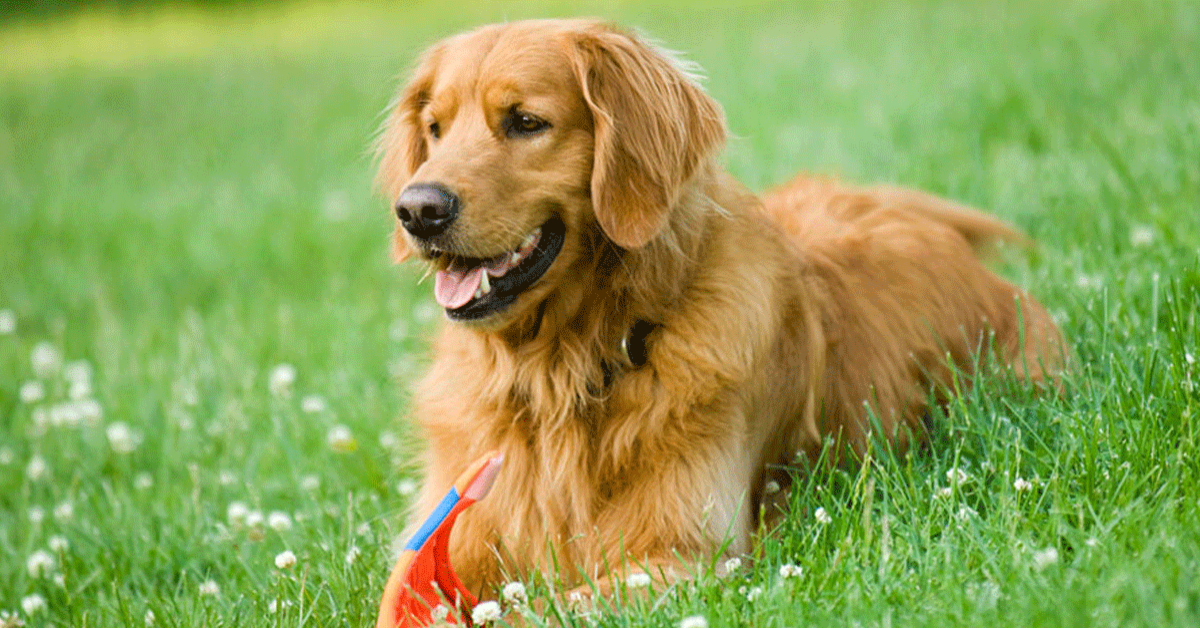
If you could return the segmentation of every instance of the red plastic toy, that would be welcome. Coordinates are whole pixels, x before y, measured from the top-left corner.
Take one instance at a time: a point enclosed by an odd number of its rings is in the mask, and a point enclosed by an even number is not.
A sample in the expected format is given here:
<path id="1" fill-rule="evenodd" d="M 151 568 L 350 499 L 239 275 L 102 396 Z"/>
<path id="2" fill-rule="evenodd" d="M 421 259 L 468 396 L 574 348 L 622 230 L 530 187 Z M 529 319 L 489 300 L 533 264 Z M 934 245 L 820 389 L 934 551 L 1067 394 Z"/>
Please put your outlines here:
<path id="1" fill-rule="evenodd" d="M 376 628 L 411 628 L 429 626 L 434 622 L 433 611 L 440 605 L 448 610 L 445 620 L 452 623 L 469 622 L 470 611 L 477 603 L 475 596 L 465 588 L 453 570 L 448 557 L 449 536 L 458 514 L 489 493 L 504 457 L 493 451 L 474 463 L 460 476 L 447 494 L 405 546 L 387 582 L 381 603 Z"/>

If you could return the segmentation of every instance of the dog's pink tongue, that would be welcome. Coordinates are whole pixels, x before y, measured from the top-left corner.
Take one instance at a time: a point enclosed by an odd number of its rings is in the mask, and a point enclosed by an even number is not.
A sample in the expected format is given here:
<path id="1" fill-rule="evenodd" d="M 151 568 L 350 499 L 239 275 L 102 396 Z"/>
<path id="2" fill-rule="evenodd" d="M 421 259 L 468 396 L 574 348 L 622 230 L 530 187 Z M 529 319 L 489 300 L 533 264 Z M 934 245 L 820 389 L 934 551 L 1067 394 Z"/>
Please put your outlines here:
<path id="1" fill-rule="evenodd" d="M 438 271 L 435 280 L 435 299 L 443 308 L 454 309 L 458 308 L 469 302 L 480 285 L 483 272 L 486 270 L 482 265 L 465 271 L 452 268 Z"/>

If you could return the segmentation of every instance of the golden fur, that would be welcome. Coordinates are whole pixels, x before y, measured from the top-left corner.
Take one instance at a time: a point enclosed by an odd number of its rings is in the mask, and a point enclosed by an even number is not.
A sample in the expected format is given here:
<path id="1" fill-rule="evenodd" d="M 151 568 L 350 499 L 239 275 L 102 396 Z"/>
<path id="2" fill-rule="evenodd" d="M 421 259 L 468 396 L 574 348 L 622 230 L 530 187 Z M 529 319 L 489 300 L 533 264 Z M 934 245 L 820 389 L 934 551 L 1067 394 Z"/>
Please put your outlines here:
<path id="1" fill-rule="evenodd" d="M 638 564 L 654 573 L 681 560 L 747 552 L 770 468 L 792 464 L 798 453 L 814 460 L 827 436 L 861 452 L 873 424 L 900 449 L 923 432 L 930 390 L 945 390 L 955 370 L 970 377 L 984 349 L 1031 381 L 1052 377 L 1063 364 L 1062 338 L 1043 308 L 1026 293 L 994 275 L 979 261 L 977 251 L 996 239 L 1021 240 L 1021 236 L 994 218 L 924 193 L 893 187 L 858 188 L 802 176 L 759 199 L 720 169 L 716 159 L 726 133 L 722 110 L 675 62 L 637 38 L 601 22 L 568 20 L 496 24 L 444 40 L 429 49 L 393 105 L 379 141 L 379 186 L 393 199 L 410 183 L 437 181 L 463 200 L 452 244 L 460 254 L 484 257 L 512 248 L 532 229 L 556 214 L 567 226 L 566 243 L 550 270 L 508 309 L 479 323 L 446 323 L 435 342 L 432 369 L 415 387 L 415 415 L 426 439 L 425 480 L 412 520 L 422 521 L 466 465 L 490 449 L 505 453 L 505 466 L 490 496 L 463 515 L 453 537 L 451 559 L 468 587 L 486 595 L 508 579 L 553 568 L 569 584 Z M 537 137 L 509 138 L 497 131 L 498 117 L 518 104 L 552 124 Z M 654 321 L 645 365 L 630 364 L 619 346 L 637 320 Z M 398 226 L 394 240 L 396 258 L 430 257 Z"/>

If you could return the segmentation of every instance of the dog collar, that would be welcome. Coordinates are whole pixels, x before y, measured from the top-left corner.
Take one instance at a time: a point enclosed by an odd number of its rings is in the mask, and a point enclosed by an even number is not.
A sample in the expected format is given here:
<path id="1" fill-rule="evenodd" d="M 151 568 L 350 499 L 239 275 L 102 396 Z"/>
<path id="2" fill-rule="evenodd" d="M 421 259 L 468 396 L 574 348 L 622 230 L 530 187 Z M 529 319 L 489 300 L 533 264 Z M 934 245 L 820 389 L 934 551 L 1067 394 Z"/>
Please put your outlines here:
<path id="1" fill-rule="evenodd" d="M 603 372 L 603 388 L 607 389 L 611 387 L 618 374 L 624 371 L 640 368 L 648 362 L 648 336 L 660 325 L 643 319 L 639 319 L 634 322 L 621 339 L 619 344 L 622 360 L 618 362 L 604 360 L 601 364 Z M 597 390 L 592 392 L 599 394 L 601 392 Z"/>

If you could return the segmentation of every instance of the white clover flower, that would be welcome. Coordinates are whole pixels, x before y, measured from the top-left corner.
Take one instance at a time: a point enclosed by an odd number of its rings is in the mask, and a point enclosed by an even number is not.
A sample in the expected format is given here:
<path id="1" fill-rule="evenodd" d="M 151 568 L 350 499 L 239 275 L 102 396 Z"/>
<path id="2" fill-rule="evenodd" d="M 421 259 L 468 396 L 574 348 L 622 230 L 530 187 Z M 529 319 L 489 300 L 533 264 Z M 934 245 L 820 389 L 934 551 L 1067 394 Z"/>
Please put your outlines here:
<path id="1" fill-rule="evenodd" d="M 1090 548 L 1094 548 L 1099 546 L 1099 541 L 1094 537 L 1090 537 L 1085 540 L 1085 545 Z"/>
<path id="2" fill-rule="evenodd" d="M 249 507 L 244 502 L 238 501 L 234 501 L 227 506 L 226 517 L 229 524 L 235 527 L 239 527 L 245 524 L 250 511 Z"/>
<path id="3" fill-rule="evenodd" d="M 34 438 L 38 438 L 44 435 L 52 423 L 49 410 L 44 407 L 34 407 L 31 413 L 31 426 L 29 430 L 29 435 Z"/>
<path id="4" fill-rule="evenodd" d="M 134 488 L 141 490 L 145 490 L 151 488 L 154 483 L 153 477 L 148 472 L 143 472 L 136 475 L 134 479 Z"/>
<path id="5" fill-rule="evenodd" d="M 93 370 L 90 363 L 86 360 L 76 360 L 65 365 L 62 372 L 64 380 L 71 383 L 76 382 L 90 382 L 92 376 Z"/>
<path id="6" fill-rule="evenodd" d="M 66 586 L 65 577 L 63 574 L 56 574 L 51 578 L 56 587 L 64 590 Z"/>
<path id="7" fill-rule="evenodd" d="M 53 570 L 55 562 L 54 558 L 50 553 L 43 550 L 37 550 L 28 557 L 26 563 L 26 568 L 28 573 L 31 578 L 41 578 L 46 576 Z"/>
<path id="8" fill-rule="evenodd" d="M 1034 570 L 1041 571 L 1055 564 L 1059 561 L 1059 555 L 1056 547 L 1048 547 L 1034 553 L 1032 558 Z"/>
<path id="9" fill-rule="evenodd" d="M 336 453 L 349 453 L 357 450 L 357 442 L 348 426 L 338 424 L 332 427 L 327 433 L 326 441 L 329 447 Z"/>
<path id="10" fill-rule="evenodd" d="M 345 565 L 351 565 L 355 563 L 361 555 L 361 550 L 353 544 L 347 551 L 344 558 Z"/>
<path id="11" fill-rule="evenodd" d="M 497 602 L 491 601 L 486 601 L 480 603 L 473 608 L 471 617 L 474 624 L 481 624 L 488 623 L 499 620 L 502 615 L 501 607 Z"/>
<path id="12" fill-rule="evenodd" d="M 799 566 L 789 563 L 782 565 L 779 569 L 779 574 L 781 578 L 788 579 L 786 578 L 800 577 L 804 570 Z"/>
<path id="13" fill-rule="evenodd" d="M 31 523 L 35 525 L 39 525 L 45 520 L 45 512 L 43 508 L 35 506 L 28 509 L 28 517 Z"/>
<path id="14" fill-rule="evenodd" d="M 0 628 L 21 628 L 25 626 L 25 622 L 16 613 L 6 610 L 0 611 Z"/>
<path id="15" fill-rule="evenodd" d="M 54 508 L 53 515 L 56 520 L 61 521 L 68 521 L 72 519 L 74 515 L 74 508 L 72 503 L 68 501 L 65 501 L 60 503 Z"/>
<path id="16" fill-rule="evenodd" d="M 88 426 L 98 426 L 103 416 L 103 409 L 99 403 L 93 399 L 88 398 L 76 400 L 73 404 L 75 414 L 78 418 L 80 424 Z"/>
<path id="17" fill-rule="evenodd" d="M 313 394 L 304 397 L 301 401 L 301 411 L 308 414 L 314 414 L 324 412 L 327 408 L 327 404 L 322 396 Z"/>
<path id="18" fill-rule="evenodd" d="M 408 356 L 403 356 L 389 362 L 387 367 L 389 376 L 395 379 L 406 379 L 417 368 L 413 359 Z"/>
<path id="19" fill-rule="evenodd" d="M 431 609 L 431 617 L 434 622 L 441 622 L 446 620 L 449 614 L 449 609 L 444 605 L 440 604 Z"/>
<path id="20" fill-rule="evenodd" d="M 24 611 L 27 615 L 31 616 L 46 610 L 47 606 L 46 600 L 40 595 L 35 593 L 23 598 L 21 604 Z"/>
<path id="21" fill-rule="evenodd" d="M 220 595 L 220 587 L 213 579 L 207 579 L 198 585 L 198 591 L 199 595 L 209 597 L 216 597 Z"/>
<path id="22" fill-rule="evenodd" d="M 35 345 L 31 354 L 31 362 L 34 373 L 40 378 L 44 379 L 49 378 L 59 371 L 62 365 L 62 358 L 61 354 L 53 344 L 43 341 Z"/>
<path id="23" fill-rule="evenodd" d="M 961 469 L 955 467 L 946 471 L 946 480 L 952 485 L 960 485 L 968 481 L 971 476 Z"/>
<path id="24" fill-rule="evenodd" d="M 1021 492 L 1028 491 L 1032 489 L 1032 483 L 1018 476 L 1013 483 L 1013 487 L 1016 491 Z"/>
<path id="25" fill-rule="evenodd" d="M 764 485 L 764 490 L 765 494 L 769 495 L 777 493 L 781 490 L 781 488 L 778 482 L 774 480 L 770 480 Z"/>
<path id="26" fill-rule="evenodd" d="M 35 454 L 30 460 L 26 467 L 26 476 L 32 481 L 36 481 L 41 479 L 46 476 L 49 471 L 49 467 L 44 458 L 40 455 Z"/>
<path id="27" fill-rule="evenodd" d="M 708 628 L 707 620 L 703 616 L 697 615 L 689 616 L 684 618 L 680 621 L 679 628 Z"/>
<path id="28" fill-rule="evenodd" d="M 1131 229 L 1130 236 L 1130 241 L 1132 246 L 1137 247 L 1145 247 L 1151 244 L 1155 237 L 1155 230 L 1149 225 L 1140 224 L 1135 226 Z"/>
<path id="29" fill-rule="evenodd" d="M 278 569 L 289 569 L 295 565 L 297 561 L 296 555 L 291 550 L 285 550 L 275 556 L 274 563 Z"/>
<path id="30" fill-rule="evenodd" d="M 294 366 L 284 363 L 276 366 L 272 369 L 269 375 L 268 385 L 270 392 L 276 396 L 282 397 L 290 395 L 292 386 L 296 379 L 297 372 Z"/>
<path id="31" fill-rule="evenodd" d="M 570 591 L 567 597 L 568 608 L 573 612 L 582 612 L 587 610 L 589 600 L 579 591 Z"/>
<path id="32" fill-rule="evenodd" d="M 7 466 L 13 463 L 15 459 L 15 455 L 12 449 L 8 447 L 2 447 L 0 450 L 0 466 Z"/>
<path id="33" fill-rule="evenodd" d="M 821 524 L 827 525 L 833 522 L 832 518 L 823 507 L 818 507 L 814 513 L 814 517 L 817 522 Z"/>
<path id="34" fill-rule="evenodd" d="M 390 450 L 396 449 L 399 445 L 399 439 L 396 434 L 390 431 L 382 431 L 379 436 L 379 441 L 380 445 L 383 449 Z"/>
<path id="35" fill-rule="evenodd" d="M 965 590 L 968 597 L 981 607 L 987 609 L 994 609 L 1002 594 L 999 586 L 992 582 L 985 582 L 978 583 L 968 583 Z"/>
<path id="36" fill-rule="evenodd" d="M 245 525 L 250 528 L 259 528 L 264 524 L 265 518 L 261 511 L 257 510 L 250 510 L 245 517 Z"/>
<path id="37" fill-rule="evenodd" d="M 63 553 L 69 549 L 69 541 L 64 536 L 58 535 L 50 537 L 47 542 L 50 550 L 56 553 Z"/>
<path id="38" fill-rule="evenodd" d="M 68 383 L 68 397 L 72 400 L 81 400 L 89 397 L 92 393 L 92 387 L 90 381 L 86 380 L 72 381 Z"/>
<path id="39" fill-rule="evenodd" d="M 408 323 L 406 319 L 400 318 L 393 321 L 389 328 L 389 337 L 394 341 L 401 341 L 407 338 L 409 334 Z"/>
<path id="40" fill-rule="evenodd" d="M 314 491 L 320 488 L 320 478 L 316 475 L 311 474 L 303 476 L 300 480 L 300 489 L 307 491 Z"/>
<path id="41" fill-rule="evenodd" d="M 951 497 L 954 491 L 949 487 L 940 487 L 934 494 L 935 499 L 947 499 Z"/>
<path id="42" fill-rule="evenodd" d="M 291 529 L 293 524 L 291 519 L 286 513 L 279 511 L 272 511 L 269 515 L 267 521 L 267 525 L 274 530 L 278 532 L 286 531 Z"/>
<path id="43" fill-rule="evenodd" d="M 977 511 L 970 507 L 963 504 L 956 513 L 956 518 L 961 522 L 965 522 L 977 516 Z"/>
<path id="44" fill-rule="evenodd" d="M 420 324 L 428 324 L 435 320 L 438 316 L 438 312 L 439 308 L 433 305 L 433 303 L 426 301 L 421 301 L 413 310 L 413 316 Z"/>
<path id="45" fill-rule="evenodd" d="M 283 611 L 292 606 L 292 602 L 289 600 L 282 600 L 276 599 L 269 602 L 268 609 L 271 614 L 275 614 L 279 612 Z"/>
<path id="46" fill-rule="evenodd" d="M 1086 289 L 1088 290 L 1101 288 L 1104 284 L 1103 278 L 1098 275 L 1089 275 L 1085 273 L 1079 273 L 1076 278 L 1076 286 L 1082 289 Z"/>
<path id="47" fill-rule="evenodd" d="M 115 422 L 108 425 L 105 431 L 110 447 L 114 453 L 121 455 L 126 455 L 135 451 L 141 443 L 141 436 L 124 422 Z"/>
<path id="48" fill-rule="evenodd" d="M 417 482 L 412 479 L 406 478 L 399 481 L 396 488 L 398 493 L 403 496 L 410 496 L 414 494 L 418 487 Z"/>
<path id="49" fill-rule="evenodd" d="M 10 309 L 0 310 L 0 335 L 6 335 L 14 333 L 17 327 L 17 318 L 14 312 Z"/>
<path id="50" fill-rule="evenodd" d="M 745 592 L 745 596 L 747 600 L 752 602 L 761 596 L 763 592 L 763 588 L 759 586 L 754 586 L 749 589 Z"/>
<path id="51" fill-rule="evenodd" d="M 1185 352 L 1185 361 L 1190 365 L 1196 363 L 1196 358 L 1189 352 Z"/>
<path id="52" fill-rule="evenodd" d="M 644 572 L 636 572 L 629 575 L 626 580 L 627 587 L 632 588 L 640 588 L 649 586 L 651 583 L 651 579 L 650 575 Z"/>
<path id="53" fill-rule="evenodd" d="M 66 402 L 52 405 L 48 411 L 46 421 L 51 425 L 58 427 L 64 426 L 73 427 L 77 426 L 82 423 L 82 416 L 78 410 L 74 402 Z"/>
<path id="54" fill-rule="evenodd" d="M 45 387 L 40 381 L 32 380 L 22 384 L 19 390 L 18 395 L 22 403 L 27 404 L 32 404 L 40 401 L 45 398 Z"/>
<path id="55" fill-rule="evenodd" d="M 148 628 L 152 627 L 155 623 L 156 617 L 153 611 L 148 609 L 144 616 L 144 625 Z"/>
<path id="56" fill-rule="evenodd" d="M 728 574 L 735 572 L 741 567 L 742 561 L 740 557 L 733 557 L 726 560 L 723 565 L 725 573 Z"/>
<path id="57" fill-rule="evenodd" d="M 527 592 L 524 584 L 518 581 L 514 581 L 506 584 L 502 590 L 502 598 L 510 604 L 521 605 L 527 603 Z"/>

